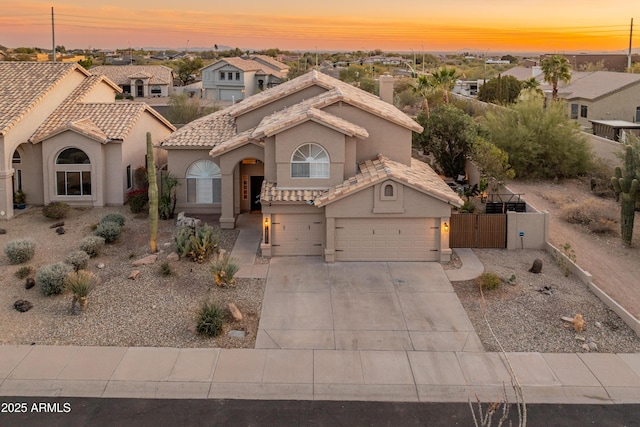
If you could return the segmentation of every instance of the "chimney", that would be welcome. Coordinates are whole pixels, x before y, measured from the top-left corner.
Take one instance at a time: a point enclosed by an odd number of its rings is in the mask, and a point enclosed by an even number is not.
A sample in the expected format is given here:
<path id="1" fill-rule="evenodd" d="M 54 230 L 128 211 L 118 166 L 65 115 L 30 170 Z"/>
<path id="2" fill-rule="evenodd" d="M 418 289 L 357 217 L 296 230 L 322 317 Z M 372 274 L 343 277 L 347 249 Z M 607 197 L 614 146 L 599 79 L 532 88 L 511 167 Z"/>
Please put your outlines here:
<path id="1" fill-rule="evenodd" d="M 380 99 L 392 105 L 394 104 L 393 100 L 394 96 L 394 77 L 386 73 L 379 77 L 379 94 Z"/>

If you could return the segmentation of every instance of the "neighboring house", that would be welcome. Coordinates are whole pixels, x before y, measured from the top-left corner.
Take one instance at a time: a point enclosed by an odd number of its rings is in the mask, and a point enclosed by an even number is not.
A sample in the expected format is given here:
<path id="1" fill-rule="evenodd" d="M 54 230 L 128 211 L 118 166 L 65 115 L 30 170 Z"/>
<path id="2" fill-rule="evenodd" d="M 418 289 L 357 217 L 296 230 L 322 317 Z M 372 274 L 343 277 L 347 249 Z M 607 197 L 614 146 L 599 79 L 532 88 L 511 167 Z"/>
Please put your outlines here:
<path id="1" fill-rule="evenodd" d="M 12 199 L 14 191 L 23 190 L 27 196 L 27 203 L 41 205 L 56 201 L 63 201 L 75 206 L 93 206 L 122 205 L 126 200 L 126 192 L 133 187 L 133 168 L 144 165 L 146 152 L 146 133 L 151 132 L 154 142 L 164 138 L 174 130 L 173 126 L 145 103 L 115 103 L 115 95 L 121 89 L 103 75 L 92 75 L 76 63 L 0 62 L 0 91 L 2 98 L 0 105 L 0 148 L 3 160 L 0 166 L 0 218 L 10 218 L 14 215 Z"/>
<path id="2" fill-rule="evenodd" d="M 254 55 L 247 59 L 236 57 L 224 58 L 202 69 L 202 83 L 206 98 L 216 100 L 237 102 L 256 93 L 279 84 L 288 75 L 289 67 L 266 55 Z"/>
<path id="3" fill-rule="evenodd" d="M 583 70 L 591 66 L 601 66 L 608 71 L 617 72 L 625 72 L 628 66 L 629 56 L 626 54 L 560 54 L 568 60 L 573 70 Z M 640 61 L 640 55 L 636 54 L 632 54 L 631 59 L 632 64 Z M 545 54 L 540 56 L 540 62 L 547 57 L 555 54 Z"/>
<path id="4" fill-rule="evenodd" d="M 168 97 L 175 77 L 173 70 L 165 66 L 159 65 L 112 65 L 110 66 L 97 66 L 90 69 L 91 74 L 98 75 L 104 75 L 119 86 L 124 94 L 129 94 L 135 97 L 151 98 L 152 97 Z"/>
<path id="5" fill-rule="evenodd" d="M 261 212 L 263 227 L 262 253 L 266 256 L 297 255 L 322 255 L 327 262 L 364 260 L 444 261 L 450 258 L 448 227 L 452 206 L 461 206 L 462 201 L 429 166 L 411 157 L 412 132 L 422 132 L 421 126 L 388 102 L 315 70 L 250 97 L 239 103 L 190 123 L 165 139 L 161 144 L 168 152 L 168 168 L 179 180 L 178 209 L 193 213 L 219 213 L 222 228 L 233 228 L 240 212 Z M 393 79 L 381 79 L 381 94 L 392 92 Z"/>
<path id="6" fill-rule="evenodd" d="M 501 73 L 501 76 L 511 76 L 521 81 L 526 81 L 533 77 L 542 84 L 544 80 L 544 76 L 542 73 L 541 67 L 537 66 L 517 66 L 505 71 Z"/>
<path id="7" fill-rule="evenodd" d="M 640 122 L 640 74 L 601 71 L 593 72 L 573 72 L 570 83 L 559 86 L 558 96 L 567 101 L 570 115 L 572 119 L 577 120 L 579 124 L 585 127 L 591 127 L 590 120 L 621 120 L 633 122 Z"/>

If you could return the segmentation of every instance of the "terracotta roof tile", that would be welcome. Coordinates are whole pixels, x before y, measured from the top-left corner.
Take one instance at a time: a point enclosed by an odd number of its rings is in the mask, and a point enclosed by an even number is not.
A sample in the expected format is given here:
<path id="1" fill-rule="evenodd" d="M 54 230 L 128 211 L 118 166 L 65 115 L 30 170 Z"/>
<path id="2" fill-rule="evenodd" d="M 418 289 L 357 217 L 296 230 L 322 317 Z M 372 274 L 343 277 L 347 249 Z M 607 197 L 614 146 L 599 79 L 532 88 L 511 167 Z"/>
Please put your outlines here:
<path id="1" fill-rule="evenodd" d="M 96 75 L 104 75 L 114 82 L 119 85 L 127 85 L 131 84 L 131 79 L 142 79 L 149 78 L 149 84 L 154 84 L 173 85 L 173 69 L 160 65 L 112 65 L 110 66 L 97 66 L 90 69 L 91 74 Z"/>
<path id="2" fill-rule="evenodd" d="M 226 151 L 228 151 L 241 146 L 247 143 L 251 142 L 264 148 L 264 142 L 253 138 L 251 136 L 253 129 L 250 129 L 235 136 L 217 145 L 208 153 L 212 156 L 216 156 L 221 154 Z"/>
<path id="3" fill-rule="evenodd" d="M 265 55 L 253 55 L 252 54 L 251 59 L 256 60 L 260 60 L 264 62 L 269 64 L 270 67 L 279 71 L 285 71 L 290 69 L 291 68 L 287 65 L 269 56 Z M 261 61 L 257 61 L 255 62 L 259 62 Z"/>
<path id="4" fill-rule="evenodd" d="M 212 148 L 233 137 L 236 136 L 236 129 L 235 122 L 227 109 L 218 111 L 193 121 L 178 130 L 163 140 L 161 145 L 166 148 L 176 147 L 207 148 Z"/>
<path id="5" fill-rule="evenodd" d="M 260 198 L 261 202 L 283 202 L 306 203 L 311 202 L 326 191 L 322 189 L 300 189 L 280 188 L 274 183 L 269 182 L 263 181 Z"/>

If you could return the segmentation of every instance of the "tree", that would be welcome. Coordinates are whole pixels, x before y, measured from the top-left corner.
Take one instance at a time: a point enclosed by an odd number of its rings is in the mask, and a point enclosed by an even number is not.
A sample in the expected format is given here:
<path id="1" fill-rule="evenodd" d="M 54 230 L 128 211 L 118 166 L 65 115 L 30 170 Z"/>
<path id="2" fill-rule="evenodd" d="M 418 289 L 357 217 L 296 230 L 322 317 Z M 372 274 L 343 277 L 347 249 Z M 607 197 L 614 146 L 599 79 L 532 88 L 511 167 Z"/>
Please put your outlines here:
<path id="1" fill-rule="evenodd" d="M 544 77 L 547 82 L 551 83 L 553 88 L 552 93 L 552 100 L 557 100 L 558 84 L 560 81 L 567 82 L 571 81 L 571 67 L 568 61 L 564 56 L 556 54 L 545 58 L 541 62 L 541 67 Z"/>
<path id="2" fill-rule="evenodd" d="M 454 68 L 449 69 L 445 67 L 437 70 L 432 74 L 432 79 L 434 87 L 444 92 L 444 101 L 447 105 L 449 101 L 448 93 L 452 90 L 455 85 L 457 80 L 462 76 L 457 73 L 456 69 Z"/>
<path id="3" fill-rule="evenodd" d="M 422 107 L 425 112 L 426 116 L 429 117 L 430 113 L 428 101 L 428 96 L 434 92 L 435 88 L 434 83 L 432 77 L 428 75 L 419 75 L 416 81 L 416 85 L 414 87 L 414 93 L 419 93 L 423 98 Z"/>
<path id="4" fill-rule="evenodd" d="M 526 178 L 574 177 L 586 173 L 591 165 L 591 151 L 586 138 L 582 135 L 579 125 L 567 118 L 565 102 L 555 102 L 545 108 L 543 98 L 534 98 L 513 104 L 508 108 L 495 109 L 486 113 L 485 124 L 490 140 L 509 155 L 509 162 L 519 177 Z"/>
<path id="5" fill-rule="evenodd" d="M 509 163 L 509 157 L 507 153 L 488 140 L 482 137 L 477 137 L 474 143 L 471 157 L 484 177 L 491 178 L 501 182 L 507 179 L 513 179 L 515 176 L 515 172 L 511 167 Z"/>
<path id="6" fill-rule="evenodd" d="M 78 63 L 79 65 L 88 70 L 89 69 L 90 69 L 93 64 L 93 59 L 90 57 L 85 60 L 79 60 Z"/>
<path id="7" fill-rule="evenodd" d="M 509 104 L 515 102 L 522 89 L 522 82 L 512 76 L 499 76 L 488 81 L 479 88 L 478 95 L 479 101 L 488 102 L 499 104 Z"/>
<path id="8" fill-rule="evenodd" d="M 443 104 L 437 107 L 428 118 L 423 110 L 418 116 L 418 122 L 425 128 L 422 134 L 414 134 L 414 143 L 422 147 L 433 154 L 443 173 L 448 176 L 455 176 L 464 172 L 466 159 L 472 151 L 473 145 L 477 137 L 477 130 L 473 119 L 457 107 L 449 104 Z"/>
<path id="9" fill-rule="evenodd" d="M 178 71 L 177 69 L 178 77 L 184 86 L 195 80 L 195 73 L 199 70 L 204 66 L 202 59 L 198 57 L 193 59 L 185 58 L 178 61 Z"/>
<path id="10" fill-rule="evenodd" d="M 196 119 L 212 113 L 219 110 L 221 107 L 215 104 L 203 107 L 200 102 L 199 98 L 191 97 L 186 94 L 172 94 L 170 96 L 169 107 L 167 111 L 167 118 L 173 125 L 186 124 Z"/>

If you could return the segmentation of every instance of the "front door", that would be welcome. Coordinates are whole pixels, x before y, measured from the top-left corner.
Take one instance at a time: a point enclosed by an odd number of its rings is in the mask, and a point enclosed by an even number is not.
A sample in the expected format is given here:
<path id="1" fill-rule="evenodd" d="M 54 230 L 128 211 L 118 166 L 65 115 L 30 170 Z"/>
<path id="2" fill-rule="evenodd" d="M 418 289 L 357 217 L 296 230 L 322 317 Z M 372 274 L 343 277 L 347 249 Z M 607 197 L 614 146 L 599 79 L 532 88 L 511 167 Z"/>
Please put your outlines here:
<path id="1" fill-rule="evenodd" d="M 257 211 L 261 211 L 260 196 L 261 191 L 262 183 L 264 179 L 264 176 L 250 176 L 250 190 L 251 204 L 250 211 L 252 212 Z"/>

